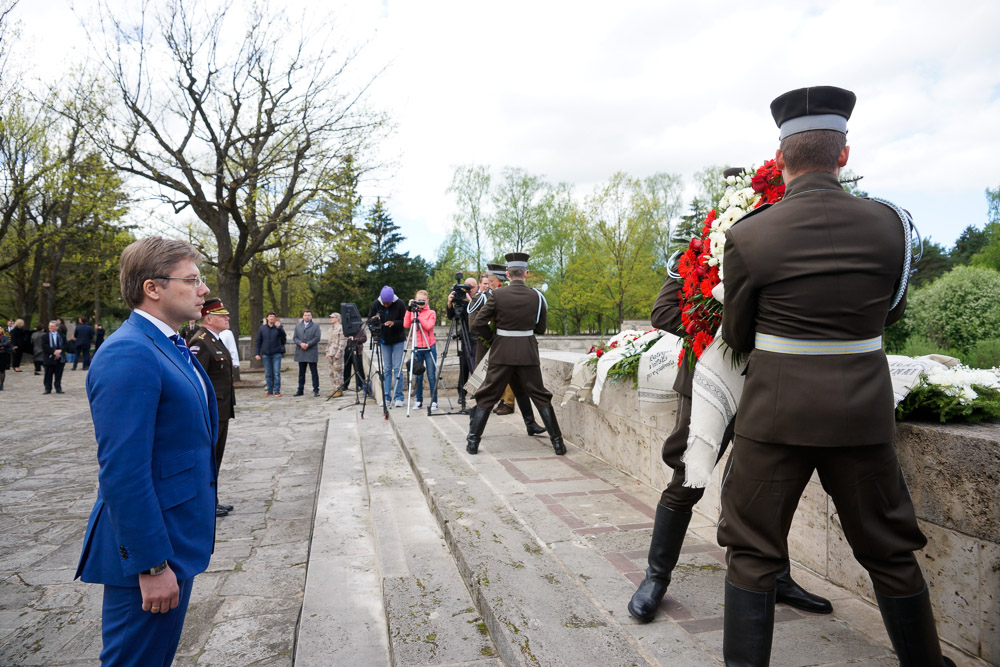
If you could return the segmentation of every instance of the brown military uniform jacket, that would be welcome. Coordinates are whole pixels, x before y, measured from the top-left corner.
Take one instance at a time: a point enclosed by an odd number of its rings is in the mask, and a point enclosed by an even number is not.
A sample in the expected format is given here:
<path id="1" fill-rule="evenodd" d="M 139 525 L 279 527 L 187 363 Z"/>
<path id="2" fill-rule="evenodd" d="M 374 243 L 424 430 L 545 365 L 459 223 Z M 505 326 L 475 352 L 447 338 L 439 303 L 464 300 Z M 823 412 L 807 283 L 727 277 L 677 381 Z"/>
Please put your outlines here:
<path id="1" fill-rule="evenodd" d="M 537 292 L 520 281 L 512 281 L 509 286 L 494 291 L 470 319 L 470 329 L 490 344 L 490 365 L 540 365 L 537 341 L 534 336 L 513 337 L 494 334 L 489 325 L 490 321 L 494 321 L 497 329 L 516 331 L 532 331 L 535 335 L 545 333 L 547 318 L 547 309 L 543 299 Z M 541 312 L 539 317 L 539 304 L 541 300 Z"/>
<path id="2" fill-rule="evenodd" d="M 724 265 L 725 295 L 722 334 L 730 348 L 750 354 L 744 389 L 737 413 L 735 434 L 763 443 L 817 446 L 847 446 L 892 443 L 895 429 L 892 386 L 884 351 L 844 355 L 789 355 L 754 349 L 755 332 L 806 340 L 862 340 L 882 335 L 885 325 L 899 319 L 905 307 L 905 297 L 891 313 L 889 307 L 900 280 L 906 243 L 899 217 L 887 206 L 845 193 L 832 173 L 816 172 L 801 175 L 789 184 L 783 200 L 740 221 L 727 232 Z"/>
<path id="3" fill-rule="evenodd" d="M 660 291 L 654 303 L 651 315 L 651 323 L 656 328 L 684 338 L 685 334 L 681 319 L 681 311 L 678 293 L 682 287 L 676 279 L 668 277 Z M 674 391 L 684 396 L 691 397 L 694 371 L 694 365 L 690 363 L 687 356 L 691 352 L 686 352 L 684 360 L 679 367 L 673 387 Z"/>
<path id="4" fill-rule="evenodd" d="M 235 416 L 235 399 L 233 379 L 233 369 L 231 356 L 225 344 L 210 331 L 202 326 L 192 337 L 189 344 L 191 353 L 196 356 L 208 375 L 215 391 L 218 407 L 218 414 L 220 421 L 230 419 Z"/>

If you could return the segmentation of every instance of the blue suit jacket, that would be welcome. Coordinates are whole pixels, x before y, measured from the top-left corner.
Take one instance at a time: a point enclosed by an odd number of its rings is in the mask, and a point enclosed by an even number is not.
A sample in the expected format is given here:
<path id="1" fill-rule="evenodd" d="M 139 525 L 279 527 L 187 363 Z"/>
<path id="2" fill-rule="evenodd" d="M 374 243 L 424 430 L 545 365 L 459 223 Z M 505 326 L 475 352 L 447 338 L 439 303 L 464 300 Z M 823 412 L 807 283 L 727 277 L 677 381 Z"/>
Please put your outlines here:
<path id="1" fill-rule="evenodd" d="M 87 388 L 98 446 L 99 486 L 96 503 L 90 516 L 76 576 L 87 582 L 121 586 L 139 586 L 137 574 L 167 560 L 179 580 L 188 579 L 205 570 L 214 547 L 216 491 L 215 446 L 218 425 L 216 400 L 211 382 L 195 358 L 193 370 L 176 346 L 148 320 L 134 313 L 97 351 L 87 377 Z M 207 393 L 207 402 L 195 371 L 202 375 Z"/>

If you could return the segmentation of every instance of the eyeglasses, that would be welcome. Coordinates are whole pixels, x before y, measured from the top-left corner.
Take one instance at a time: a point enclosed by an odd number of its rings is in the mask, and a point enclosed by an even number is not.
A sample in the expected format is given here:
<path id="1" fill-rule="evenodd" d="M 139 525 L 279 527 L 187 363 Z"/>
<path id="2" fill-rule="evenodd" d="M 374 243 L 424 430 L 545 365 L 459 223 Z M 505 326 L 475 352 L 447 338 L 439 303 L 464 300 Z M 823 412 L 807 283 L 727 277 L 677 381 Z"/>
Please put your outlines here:
<path id="1" fill-rule="evenodd" d="M 156 280 L 179 280 L 191 283 L 197 287 L 206 285 L 206 280 L 205 276 L 200 276 L 196 277 L 155 277 L 151 279 Z"/>

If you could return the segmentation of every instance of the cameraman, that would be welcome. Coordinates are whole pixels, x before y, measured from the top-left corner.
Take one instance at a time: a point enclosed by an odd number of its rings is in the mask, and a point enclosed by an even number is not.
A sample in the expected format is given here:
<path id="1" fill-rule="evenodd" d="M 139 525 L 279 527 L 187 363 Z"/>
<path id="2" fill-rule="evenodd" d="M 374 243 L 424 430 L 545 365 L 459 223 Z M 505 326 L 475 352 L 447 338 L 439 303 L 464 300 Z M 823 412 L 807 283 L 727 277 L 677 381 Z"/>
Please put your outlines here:
<path id="1" fill-rule="evenodd" d="M 404 304 L 399 300 L 390 286 L 384 286 L 378 298 L 372 303 L 368 315 L 370 326 L 381 325 L 380 334 L 381 354 L 386 372 L 383 381 L 384 406 L 388 407 L 392 405 L 393 378 L 395 380 L 395 407 L 403 407 L 403 399 L 402 364 L 405 348 L 406 333 L 402 327 L 406 311 Z"/>
<path id="2" fill-rule="evenodd" d="M 416 408 L 421 409 L 423 400 L 423 376 L 427 374 L 431 399 L 431 410 L 437 410 L 437 394 L 436 371 L 437 356 L 434 329 L 436 322 L 436 312 L 427 305 L 428 295 L 427 290 L 419 290 L 416 294 L 414 300 L 410 300 L 404 319 L 404 328 L 410 328 L 416 318 L 419 327 L 414 331 L 413 342 L 414 353 L 417 359 L 422 360 L 426 373 L 418 375 L 414 378 L 416 385 Z"/>
<path id="3" fill-rule="evenodd" d="M 479 290 L 479 284 L 473 276 L 464 280 L 464 285 L 468 288 L 462 291 L 452 289 L 448 297 L 447 317 L 454 320 L 457 316 L 461 321 L 463 328 L 468 332 L 469 318 L 468 308 Z M 458 395 L 460 403 L 464 403 L 465 393 L 465 385 L 472 370 L 469 366 L 467 359 L 476 359 L 476 341 L 474 336 L 467 336 L 469 348 L 458 353 L 459 361 Z M 460 294 L 462 299 L 460 303 L 454 304 L 456 293 Z"/>

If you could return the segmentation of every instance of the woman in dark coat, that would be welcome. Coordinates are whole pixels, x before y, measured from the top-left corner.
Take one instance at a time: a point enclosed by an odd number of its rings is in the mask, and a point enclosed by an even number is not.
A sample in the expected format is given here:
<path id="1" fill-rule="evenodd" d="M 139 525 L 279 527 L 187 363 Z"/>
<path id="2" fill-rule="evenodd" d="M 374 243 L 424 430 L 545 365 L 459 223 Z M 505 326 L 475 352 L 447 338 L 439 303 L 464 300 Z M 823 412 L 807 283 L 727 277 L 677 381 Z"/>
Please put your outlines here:
<path id="1" fill-rule="evenodd" d="M 0 329 L 0 390 L 4 390 L 5 375 L 11 359 L 13 346 L 12 346 L 10 337 Z"/>
<path id="2" fill-rule="evenodd" d="M 14 327 L 10 333 L 10 338 L 9 342 L 13 349 L 10 356 L 10 366 L 16 372 L 21 372 L 20 367 L 20 363 L 22 355 L 31 351 L 30 334 L 26 328 L 23 319 L 17 319 L 14 323 Z"/>

